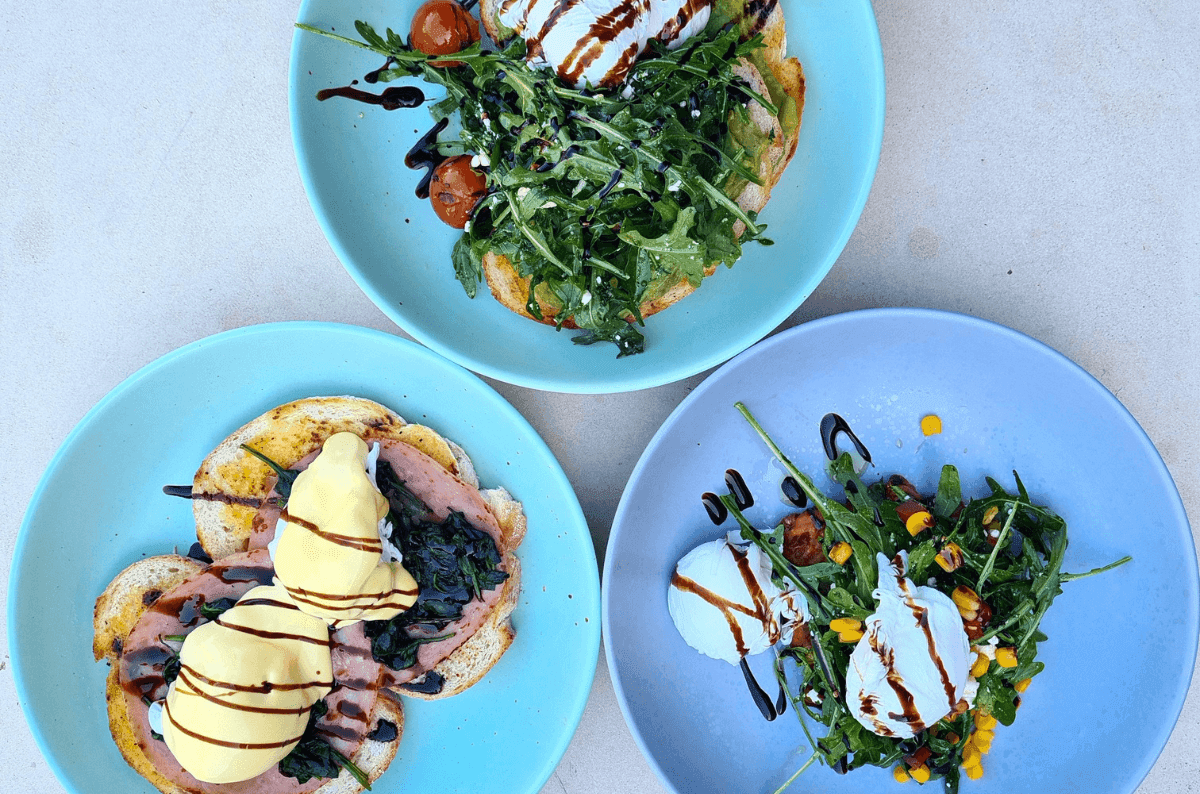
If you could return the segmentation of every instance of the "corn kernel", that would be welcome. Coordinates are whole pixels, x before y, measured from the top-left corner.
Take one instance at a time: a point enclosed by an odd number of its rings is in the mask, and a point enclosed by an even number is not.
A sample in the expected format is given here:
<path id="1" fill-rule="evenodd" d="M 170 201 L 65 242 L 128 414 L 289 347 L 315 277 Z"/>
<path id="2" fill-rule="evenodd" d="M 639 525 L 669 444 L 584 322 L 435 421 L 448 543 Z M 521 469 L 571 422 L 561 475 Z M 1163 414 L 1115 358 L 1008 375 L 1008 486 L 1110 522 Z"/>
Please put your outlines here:
<path id="1" fill-rule="evenodd" d="M 972 735 L 969 744 L 974 746 L 981 754 L 987 754 L 990 750 L 994 737 L 994 731 L 990 730 L 977 730 Z"/>
<path id="2" fill-rule="evenodd" d="M 974 724 L 978 730 L 985 730 L 989 731 L 994 729 L 998 723 L 995 717 L 982 711 L 977 710 L 974 715 Z"/>
<path id="3" fill-rule="evenodd" d="M 832 547 L 829 553 L 829 558 L 834 562 L 840 565 L 845 563 L 852 556 L 852 547 L 847 542 L 839 542 Z"/>
<path id="4" fill-rule="evenodd" d="M 863 637 L 863 631 L 859 630 L 854 630 L 850 631 L 838 632 L 839 641 L 843 643 L 855 643 Z"/>
<path id="5" fill-rule="evenodd" d="M 975 661 L 970 668 L 970 675 L 977 679 L 987 673 L 990 665 L 990 660 L 982 654 L 978 654 Z"/>
<path id="6" fill-rule="evenodd" d="M 982 758 L 982 753 L 973 743 L 969 742 L 963 748 L 962 766 L 967 766 L 980 765 Z"/>
<path id="7" fill-rule="evenodd" d="M 971 589 L 964 586 L 958 586 L 952 593 L 951 598 L 958 608 L 961 614 L 977 611 L 982 604 L 982 602 L 978 595 Z"/>
<path id="8" fill-rule="evenodd" d="M 940 551 L 934 559 L 937 564 L 946 572 L 952 572 L 960 567 L 964 563 L 965 559 L 961 549 L 956 543 L 950 542 Z"/>
<path id="9" fill-rule="evenodd" d="M 859 631 L 862 627 L 861 621 L 853 618 L 838 618 L 831 621 L 829 625 L 831 630 L 841 633 L 846 632 Z"/>
<path id="10" fill-rule="evenodd" d="M 996 652 L 996 661 L 1001 667 L 1008 668 L 1013 668 L 1017 666 L 1018 660 L 1015 648 L 1011 647 L 999 647 Z"/>
<path id="11" fill-rule="evenodd" d="M 972 780 L 979 780 L 983 775 L 983 770 L 981 765 L 975 765 L 977 766 L 964 767 L 964 771 L 967 777 Z"/>
<path id="12" fill-rule="evenodd" d="M 1020 693 L 1024 693 L 1027 689 L 1031 683 L 1031 678 L 1027 678 L 1021 680 L 1014 684 L 1014 689 Z"/>
<path id="13" fill-rule="evenodd" d="M 923 435 L 928 436 L 939 434 L 942 432 L 942 422 L 939 416 L 931 414 L 922 418 L 920 424 Z"/>
<path id="14" fill-rule="evenodd" d="M 912 514 L 906 521 L 906 528 L 910 535 L 915 536 L 934 525 L 934 520 L 931 514 L 927 511 L 922 510 Z"/>
<path id="15" fill-rule="evenodd" d="M 925 764 L 921 764 L 923 765 L 911 770 L 911 777 L 919 783 L 923 784 L 929 781 L 931 774 L 929 767 Z"/>
<path id="16" fill-rule="evenodd" d="M 909 781 L 911 778 L 909 774 L 903 765 L 898 765 L 893 770 L 893 776 L 896 782 L 903 783 Z"/>
<path id="17" fill-rule="evenodd" d="M 998 514 L 998 507 L 994 506 L 988 509 L 983 516 L 982 523 L 986 525 L 991 523 L 995 519 Z"/>

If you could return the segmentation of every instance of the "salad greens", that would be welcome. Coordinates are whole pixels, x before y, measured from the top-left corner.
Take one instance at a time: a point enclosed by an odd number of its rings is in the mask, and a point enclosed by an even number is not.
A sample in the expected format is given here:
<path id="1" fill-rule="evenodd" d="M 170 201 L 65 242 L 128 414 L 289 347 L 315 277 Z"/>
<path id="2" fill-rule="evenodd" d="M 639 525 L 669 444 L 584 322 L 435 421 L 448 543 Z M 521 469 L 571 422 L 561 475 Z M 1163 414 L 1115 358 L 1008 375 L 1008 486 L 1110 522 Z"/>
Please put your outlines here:
<path id="1" fill-rule="evenodd" d="M 388 58 L 388 66 L 376 74 L 380 82 L 415 76 L 445 88 L 446 96 L 430 108 L 436 121 L 457 116 L 462 126 L 458 139 L 439 143 L 441 154 L 474 153 L 487 173 L 487 192 L 451 253 L 456 276 L 472 298 L 483 276 L 485 253 L 504 255 L 529 285 L 528 314 L 561 328 L 568 317 L 584 332 L 572 339 L 577 343 L 613 342 L 622 357 L 644 351 L 642 304 L 661 298 L 681 282 L 698 287 L 707 268 L 722 263 L 732 267 L 746 241 L 769 244 L 755 213 L 745 211 L 734 201 L 748 183 L 763 184 L 763 161 L 775 138 L 751 121 L 749 106 L 756 102 L 781 121 L 785 133 L 799 123 L 795 105 L 769 73 L 763 74 L 770 96 L 761 95 L 734 71 L 739 59 L 755 60 L 762 45 L 760 35 L 741 42 L 739 29 L 716 14 L 704 32 L 672 52 L 655 40 L 651 52 L 633 65 L 624 90 L 607 93 L 564 87 L 551 72 L 527 65 L 525 41 L 516 36 L 494 53 L 475 44 L 452 56 L 457 67 L 434 67 L 429 61 L 447 62 L 447 56 L 425 56 L 388 28 L 383 36 L 365 22 L 355 22 L 361 42 L 299 23 L 297 27 L 370 50 Z"/>
<path id="2" fill-rule="evenodd" d="M 793 644 L 778 652 L 776 671 L 815 753 L 804 768 L 817 760 L 841 772 L 866 765 L 889 767 L 907 761 L 906 769 L 924 766 L 932 779 L 942 779 L 945 792 L 958 791 L 964 758 L 973 732 L 979 721 L 994 719 L 1004 726 L 1013 724 L 1024 685 L 1045 668 L 1037 658 L 1038 644 L 1047 638 L 1038 627 L 1064 583 L 1112 569 L 1132 559 L 1128 556 L 1104 567 L 1073 575 L 1061 571 L 1068 531 L 1062 517 L 1033 502 L 1015 471 L 1015 494 L 988 477 L 989 495 L 964 502 L 958 473 L 954 466 L 943 466 L 936 495 L 919 506 L 933 516 L 934 526 L 912 536 L 903 517 L 914 498 L 906 480 L 896 477 L 869 486 L 862 481 L 850 453 L 843 453 L 827 465 L 830 478 L 844 487 L 847 501 L 844 505 L 826 496 L 790 461 L 741 402 L 737 408 L 796 482 L 825 523 L 822 544 L 827 558 L 834 544 L 849 543 L 853 553 L 844 564 L 825 562 L 799 567 L 784 557 L 784 525 L 766 533 L 755 528 L 745 519 L 731 495 L 720 499 L 740 524 L 742 538 L 759 546 L 773 564 L 773 578 L 780 587 L 792 586 L 805 595 L 810 611 L 811 648 Z M 951 714 L 909 740 L 880 736 L 864 728 L 845 705 L 843 686 L 854 642 L 843 642 L 829 624 L 838 617 L 863 620 L 875 611 L 874 590 L 878 580 L 876 553 L 890 558 L 903 549 L 908 555 L 907 577 L 920 584 L 928 583 L 947 595 L 959 588 L 969 588 L 982 602 L 973 619 L 963 618 L 973 649 L 993 643 L 1015 651 L 1016 664 L 1006 668 L 993 658 L 980 676 L 973 706 Z M 958 567 L 937 565 L 936 557 L 952 543 L 962 551 Z M 799 685 L 790 688 L 783 661 L 795 662 Z M 824 737 L 813 739 L 808 719 L 827 727 Z"/>

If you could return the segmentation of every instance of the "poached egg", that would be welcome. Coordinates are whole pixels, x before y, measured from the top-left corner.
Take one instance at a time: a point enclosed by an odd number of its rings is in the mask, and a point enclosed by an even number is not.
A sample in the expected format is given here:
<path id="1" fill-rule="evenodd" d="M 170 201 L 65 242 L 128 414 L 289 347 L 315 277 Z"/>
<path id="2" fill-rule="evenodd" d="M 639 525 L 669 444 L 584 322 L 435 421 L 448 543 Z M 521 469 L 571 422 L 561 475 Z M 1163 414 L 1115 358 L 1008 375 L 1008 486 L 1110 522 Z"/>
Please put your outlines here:
<path id="1" fill-rule="evenodd" d="M 873 594 L 878 603 L 875 613 L 865 619 L 864 634 L 852 652 L 846 675 L 847 706 L 860 724 L 878 735 L 908 739 L 949 714 L 966 695 L 971 657 L 970 644 L 957 608 L 949 597 L 932 587 L 916 585 L 906 577 L 907 553 L 902 550 L 890 562 L 884 554 L 876 554 L 880 580 Z"/>

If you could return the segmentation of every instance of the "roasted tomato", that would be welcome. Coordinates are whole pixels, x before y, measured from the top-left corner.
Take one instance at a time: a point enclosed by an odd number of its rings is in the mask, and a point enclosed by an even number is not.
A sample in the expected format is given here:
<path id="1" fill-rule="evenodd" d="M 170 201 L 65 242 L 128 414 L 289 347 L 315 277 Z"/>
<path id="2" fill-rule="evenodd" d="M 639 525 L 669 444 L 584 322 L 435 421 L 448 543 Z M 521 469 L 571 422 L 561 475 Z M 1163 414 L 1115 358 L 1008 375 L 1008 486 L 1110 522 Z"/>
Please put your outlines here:
<path id="1" fill-rule="evenodd" d="M 432 175 L 429 190 L 430 200 L 438 217 L 450 226 L 460 229 L 464 227 L 474 206 L 486 193 L 486 176 L 471 168 L 471 155 L 460 155 L 449 158 L 436 167 Z"/>
<path id="2" fill-rule="evenodd" d="M 480 39 L 479 26 L 477 20 L 455 0 L 428 0 L 416 12 L 412 20 L 411 33 L 411 46 L 428 55 L 441 55 L 459 52 Z M 460 61 L 432 61 L 431 66 L 460 66 Z"/>

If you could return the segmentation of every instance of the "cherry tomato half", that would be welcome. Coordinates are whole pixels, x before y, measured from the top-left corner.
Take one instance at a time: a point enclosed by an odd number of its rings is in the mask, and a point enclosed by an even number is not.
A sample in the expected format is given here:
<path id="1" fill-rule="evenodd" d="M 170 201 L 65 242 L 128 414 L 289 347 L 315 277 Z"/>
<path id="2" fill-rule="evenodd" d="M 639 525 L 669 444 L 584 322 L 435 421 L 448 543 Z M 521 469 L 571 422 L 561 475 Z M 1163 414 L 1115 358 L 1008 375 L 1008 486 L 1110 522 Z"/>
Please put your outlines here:
<path id="1" fill-rule="evenodd" d="M 474 206 L 486 193 L 486 177 L 472 168 L 470 155 L 460 155 L 449 158 L 436 167 L 432 175 L 429 189 L 431 203 L 435 212 L 442 221 L 455 228 L 464 228 Z"/>
<path id="2" fill-rule="evenodd" d="M 455 0 L 428 0 L 416 12 L 412 20 L 411 33 L 411 43 L 414 48 L 428 55 L 440 55 L 456 53 L 480 39 L 478 21 Z M 433 66 L 456 66 L 462 63 L 457 61 L 430 61 Z"/>

